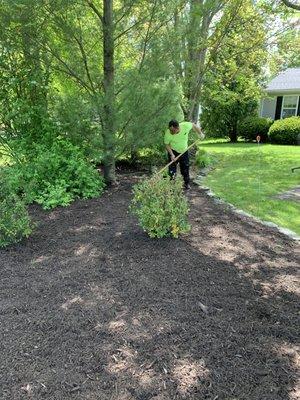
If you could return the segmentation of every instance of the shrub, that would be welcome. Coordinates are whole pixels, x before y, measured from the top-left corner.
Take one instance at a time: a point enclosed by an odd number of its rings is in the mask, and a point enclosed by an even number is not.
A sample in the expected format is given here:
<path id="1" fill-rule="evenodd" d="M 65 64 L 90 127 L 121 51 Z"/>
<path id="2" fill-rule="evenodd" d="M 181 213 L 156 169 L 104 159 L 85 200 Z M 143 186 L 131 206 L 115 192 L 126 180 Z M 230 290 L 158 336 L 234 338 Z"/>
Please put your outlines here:
<path id="1" fill-rule="evenodd" d="M 23 199 L 13 192 L 10 187 L 3 174 L 1 174 L 0 179 L 1 192 L 0 193 L 0 247 L 3 247 L 9 244 L 20 241 L 24 237 L 28 237 L 32 230 L 32 226 L 24 199 Z"/>
<path id="2" fill-rule="evenodd" d="M 188 232 L 190 228 L 187 217 L 189 210 L 187 200 L 184 195 L 182 189 L 182 181 L 181 177 L 177 177 L 173 180 L 159 175 L 134 186 L 134 195 L 131 206 L 131 210 L 138 218 L 140 224 L 144 230 L 152 238 L 157 237 L 159 238 L 167 236 L 178 237 L 180 233 Z"/>
<path id="3" fill-rule="evenodd" d="M 155 166 L 163 164 L 166 162 L 166 153 L 164 148 L 144 148 L 146 149 L 141 149 L 138 153 L 139 159 L 138 157 L 139 163 L 143 166 Z"/>
<path id="4" fill-rule="evenodd" d="M 270 127 L 269 134 L 270 143 L 295 145 L 298 141 L 300 136 L 300 117 L 290 117 L 284 119 L 275 121 L 273 125 Z"/>
<path id="5" fill-rule="evenodd" d="M 213 159 L 212 158 L 206 151 L 202 149 L 198 149 L 196 153 L 195 162 L 196 165 L 201 168 L 205 168 L 207 167 L 213 163 Z"/>
<path id="6" fill-rule="evenodd" d="M 249 116 L 240 122 L 238 126 L 238 132 L 239 136 L 243 138 L 247 141 L 251 141 L 255 140 L 258 135 L 261 137 L 261 141 L 266 142 L 268 139 L 268 133 L 269 129 L 273 122 L 272 119 L 255 116 Z"/>
<path id="7" fill-rule="evenodd" d="M 59 205 L 65 206 L 69 204 L 76 198 L 87 198 L 94 197 L 101 194 L 104 188 L 104 180 L 86 159 L 80 149 L 64 139 L 56 139 L 49 147 L 41 144 L 36 146 L 32 151 L 33 156 L 27 156 L 23 161 L 12 166 L 8 172 L 10 181 L 15 190 L 25 194 L 26 201 L 29 203 L 35 201 L 40 204 L 45 209 L 53 208 Z"/>

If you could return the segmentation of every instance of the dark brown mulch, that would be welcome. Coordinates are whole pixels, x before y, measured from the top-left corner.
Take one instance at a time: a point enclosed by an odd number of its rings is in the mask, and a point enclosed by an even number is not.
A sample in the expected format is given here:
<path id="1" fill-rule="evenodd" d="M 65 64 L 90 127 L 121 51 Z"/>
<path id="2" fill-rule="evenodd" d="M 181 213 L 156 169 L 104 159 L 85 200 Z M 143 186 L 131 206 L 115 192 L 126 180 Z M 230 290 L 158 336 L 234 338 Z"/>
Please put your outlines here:
<path id="1" fill-rule="evenodd" d="M 192 233 L 180 239 L 153 240 L 147 237 L 138 226 L 136 221 L 127 211 L 134 177 L 124 176 L 119 187 L 107 191 L 100 199 L 78 201 L 69 207 L 46 212 L 37 207 L 32 207 L 32 215 L 39 224 L 31 238 L 1 251 L 0 399 L 21 399 L 97 399 L 142 400 L 193 399 L 228 400 L 267 400 L 300 399 L 296 388 L 297 346 L 299 335 L 299 286 L 296 281 L 299 264 L 299 245 L 272 229 L 258 224 L 250 219 L 234 214 L 223 205 L 217 205 L 195 186 L 188 195 L 191 206 Z"/>

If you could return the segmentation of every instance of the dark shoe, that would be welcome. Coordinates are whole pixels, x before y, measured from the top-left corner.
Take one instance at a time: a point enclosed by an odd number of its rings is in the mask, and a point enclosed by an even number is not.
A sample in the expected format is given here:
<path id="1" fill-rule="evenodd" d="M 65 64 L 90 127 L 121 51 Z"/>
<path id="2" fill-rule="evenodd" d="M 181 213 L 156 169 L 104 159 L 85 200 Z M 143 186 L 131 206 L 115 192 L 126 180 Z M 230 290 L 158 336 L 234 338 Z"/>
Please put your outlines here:
<path id="1" fill-rule="evenodd" d="M 190 190 L 191 189 L 190 184 L 186 183 L 184 185 L 184 190 Z"/>

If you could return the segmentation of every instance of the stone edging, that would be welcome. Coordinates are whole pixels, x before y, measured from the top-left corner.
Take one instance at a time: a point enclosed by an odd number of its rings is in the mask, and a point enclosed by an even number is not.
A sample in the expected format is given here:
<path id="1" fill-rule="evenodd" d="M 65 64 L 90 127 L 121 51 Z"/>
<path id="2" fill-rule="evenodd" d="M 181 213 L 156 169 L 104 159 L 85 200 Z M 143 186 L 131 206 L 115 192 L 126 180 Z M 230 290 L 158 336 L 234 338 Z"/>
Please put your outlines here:
<path id="1" fill-rule="evenodd" d="M 205 190 L 207 195 L 212 198 L 217 204 L 223 204 L 229 206 L 230 209 L 236 213 L 240 215 L 248 217 L 257 222 L 264 225 L 272 228 L 276 228 L 278 231 L 292 239 L 298 241 L 300 241 L 300 236 L 299 236 L 294 232 L 286 228 L 281 227 L 274 223 L 266 221 L 261 220 L 258 218 L 242 210 L 237 208 L 232 204 L 225 201 L 218 197 L 210 188 L 203 185 L 202 182 L 205 176 L 205 174 L 201 173 L 193 180 L 195 184 L 197 184 L 201 189 Z"/>

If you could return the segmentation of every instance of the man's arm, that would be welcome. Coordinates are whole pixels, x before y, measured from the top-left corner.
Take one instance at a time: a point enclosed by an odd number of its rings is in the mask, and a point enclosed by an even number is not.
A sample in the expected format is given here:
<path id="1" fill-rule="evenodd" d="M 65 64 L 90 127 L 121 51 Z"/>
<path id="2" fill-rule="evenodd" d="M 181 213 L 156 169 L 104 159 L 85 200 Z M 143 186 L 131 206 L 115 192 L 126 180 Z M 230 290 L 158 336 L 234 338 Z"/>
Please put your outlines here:
<path id="1" fill-rule="evenodd" d="M 197 132 L 202 140 L 206 137 L 205 136 L 200 127 L 193 123 L 192 128 L 195 132 Z"/>
<path id="2" fill-rule="evenodd" d="M 170 155 L 172 162 L 175 158 L 175 156 L 170 146 L 171 145 L 166 144 L 166 148 L 168 152 Z"/>

